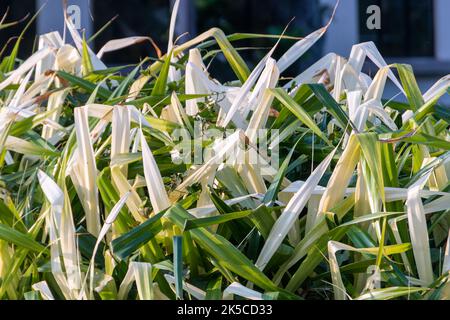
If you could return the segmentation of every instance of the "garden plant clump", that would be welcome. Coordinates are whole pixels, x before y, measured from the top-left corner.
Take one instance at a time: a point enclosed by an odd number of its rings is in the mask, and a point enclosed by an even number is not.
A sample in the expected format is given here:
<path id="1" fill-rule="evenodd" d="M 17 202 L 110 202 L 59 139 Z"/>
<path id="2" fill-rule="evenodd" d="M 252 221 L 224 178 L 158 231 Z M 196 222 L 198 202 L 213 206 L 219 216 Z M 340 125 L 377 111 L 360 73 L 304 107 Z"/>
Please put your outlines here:
<path id="1" fill-rule="evenodd" d="M 444 77 L 424 93 L 420 92 L 410 65 L 388 65 L 372 42 L 356 44 L 347 58 L 331 52 L 293 78 L 284 77 L 285 71 L 303 56 L 326 32 L 329 24 L 303 38 L 246 34 L 227 35 L 215 27 L 181 44 L 174 37 L 178 0 L 172 13 L 167 50 L 156 48 L 157 58 L 147 58 L 132 67 L 107 67 L 102 61 L 103 54 L 152 39 L 139 37 L 111 40 L 96 54 L 90 49 L 88 40 L 76 30 L 71 20 L 65 16 L 66 36 L 56 32 L 40 35 L 34 54 L 22 61 L 17 56 L 23 34 L 16 39 L 12 50 L 1 51 L 0 75 L 0 299 L 141 299 L 184 299 L 207 300 L 234 299 L 345 299 L 366 300 L 409 299 L 420 300 L 449 299 L 450 153 L 450 108 L 439 104 L 440 98 L 449 93 L 450 77 Z M 273 38 L 275 45 L 252 70 L 241 57 L 238 40 L 258 37 Z M 222 84 L 209 71 L 217 56 L 224 57 L 236 79 Z M 407 103 L 383 99 L 387 81 L 394 83 Z M 378 68 L 370 76 L 363 67 L 368 59 Z M 293 44 L 287 52 L 277 52 L 279 41 Z M 3 19 L 0 30 L 9 26 Z"/>

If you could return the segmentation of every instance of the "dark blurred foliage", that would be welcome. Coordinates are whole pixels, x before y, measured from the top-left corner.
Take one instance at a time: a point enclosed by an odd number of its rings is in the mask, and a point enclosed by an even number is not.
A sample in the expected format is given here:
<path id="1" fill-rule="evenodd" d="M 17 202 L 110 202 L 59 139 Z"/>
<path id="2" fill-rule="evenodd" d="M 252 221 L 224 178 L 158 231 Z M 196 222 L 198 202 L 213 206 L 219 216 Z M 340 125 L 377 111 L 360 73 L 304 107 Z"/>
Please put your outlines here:
<path id="1" fill-rule="evenodd" d="M 219 27 L 228 35 L 236 32 L 280 35 L 289 23 L 286 34 L 293 36 L 305 36 L 322 26 L 330 17 L 332 8 L 324 8 L 317 0 L 184 0 L 184 6 L 180 10 L 178 22 L 184 19 L 177 33 L 190 32 L 179 40 L 183 42 L 213 27 Z M 384 56 L 434 56 L 433 27 L 433 0 L 359 0 L 360 26 L 360 41 L 375 41 Z M 103 44 L 112 39 L 139 35 L 152 37 L 164 54 L 166 50 L 171 8 L 175 0 L 91 0 L 94 30 L 98 31 L 114 17 L 119 15 L 94 41 L 95 51 L 99 50 Z M 141 59 L 147 56 L 157 57 L 155 51 L 148 41 L 113 53 L 107 53 L 104 58 L 105 62 L 110 65 L 137 63 Z M 251 69 L 275 43 L 277 39 L 249 39 L 233 42 Z M 3 14 L 10 7 L 7 21 L 19 20 L 29 13 L 33 15 L 36 11 L 35 0 L 0 0 L 0 13 Z M 323 40 L 318 43 L 283 75 L 294 76 L 322 56 Z M 235 79 L 234 75 L 221 54 L 218 54 L 211 65 L 212 74 L 222 81 Z M 368 30 L 365 24 L 367 19 L 366 8 L 373 4 L 380 5 L 382 14 L 382 30 Z M 26 34 L 18 57 L 25 57 L 31 53 L 36 36 L 36 28 L 34 23 Z M 26 23 L 23 22 L 17 26 L 0 31 L 0 43 L 2 48 L 10 38 L 19 35 Z M 293 40 L 283 40 L 274 55 L 276 59 L 293 44 Z M 8 47 L 9 51 L 13 45 L 12 41 Z"/>
<path id="2" fill-rule="evenodd" d="M 215 26 L 221 28 L 227 35 L 238 32 L 280 35 L 291 20 L 295 18 L 288 27 L 286 34 L 299 37 L 305 36 L 323 25 L 323 9 L 318 0 L 250 0 L 240 1 L 218 0 L 196 0 L 198 19 L 197 23 L 199 31 L 203 31 Z M 241 53 L 245 60 L 254 66 L 275 43 L 277 39 L 253 39 L 236 42 L 237 47 L 246 48 L 257 48 L 242 51 Z M 301 69 L 309 65 L 320 57 L 322 53 L 322 45 L 318 43 L 296 64 L 287 71 L 285 75 L 297 75 Z M 286 51 L 294 42 L 290 40 L 283 40 L 273 56 L 278 57 Z M 227 79 L 229 74 L 223 65 L 214 64 L 211 68 L 220 70 L 219 74 L 222 79 Z"/>
<path id="3" fill-rule="evenodd" d="M 180 30 L 179 33 L 189 31 L 189 34 L 181 38 L 181 42 L 189 39 L 196 35 L 213 27 L 219 27 L 227 34 L 239 32 L 248 33 L 271 34 L 279 35 L 294 17 L 287 30 L 287 35 L 302 37 L 322 26 L 322 15 L 323 11 L 318 0 L 184 0 L 185 4 L 184 8 L 180 10 L 178 21 L 186 17 L 183 10 L 190 10 L 195 12 L 191 17 L 194 21 L 190 30 Z M 99 50 L 108 40 L 139 35 L 152 37 L 164 54 L 167 44 L 172 0 L 129 0 L 125 1 L 107 0 L 92 0 L 92 10 L 89 14 L 93 16 L 94 32 L 98 31 L 113 18 L 118 16 L 94 41 L 95 52 Z M 148 41 L 116 52 L 106 54 L 104 59 L 107 64 L 112 65 L 134 63 L 147 56 L 156 57 L 155 51 Z M 250 67 L 254 66 L 275 43 L 277 39 L 255 39 L 239 41 L 232 44 L 238 47 L 247 49 L 240 52 Z M 21 19 L 29 12 L 32 16 L 36 11 L 35 0 L 0 0 L 0 7 L 2 13 L 10 6 L 9 21 Z M 215 74 L 222 81 L 234 79 L 234 75 L 225 62 L 222 55 L 218 55 L 211 66 Z M 291 68 L 292 75 L 297 74 L 299 69 L 309 64 L 321 56 L 321 46 L 318 44 L 303 57 L 300 62 Z M 21 56 L 29 55 L 32 50 L 36 35 L 36 27 L 34 23 L 26 34 L 21 51 Z M 1 30 L 0 35 L 1 44 L 5 44 L 10 37 L 17 36 L 25 25 L 26 21 L 19 25 L 5 30 Z M 284 52 L 295 42 L 291 40 L 283 40 L 274 56 L 278 57 Z"/>
<path id="4" fill-rule="evenodd" d="M 36 12 L 36 0 L 0 0 L 0 17 L 3 17 L 6 12 L 8 12 L 5 23 L 21 20 L 29 14 L 29 20 Z M 26 22 L 21 22 L 23 23 L 4 29 L 0 30 L 0 52 L 7 45 L 5 53 L 8 54 L 12 49 L 15 43 L 14 39 L 15 39 L 19 36 L 26 24 Z M 36 37 L 36 27 L 34 23 L 24 36 L 19 53 L 19 58 L 25 58 L 32 52 Z M 13 40 L 8 43 L 11 38 Z"/>
<path id="5" fill-rule="evenodd" d="M 95 40 L 95 46 L 98 51 L 108 40 L 125 37 L 138 36 L 151 36 L 165 54 L 168 37 L 168 31 L 170 20 L 170 8 L 168 0 L 129 0 L 125 1 L 109 0 L 102 0 L 93 2 L 94 30 L 98 31 L 116 15 L 118 16 Z M 106 54 L 104 61 L 110 64 L 120 64 L 135 63 L 147 56 L 156 56 L 155 51 L 148 41 L 116 52 Z"/>
<path id="6" fill-rule="evenodd" d="M 232 34 L 237 32 L 267 34 L 281 34 L 292 18 L 296 17 L 287 30 L 287 35 L 298 36 L 304 36 L 322 26 L 322 11 L 318 0 L 244 0 L 240 1 L 222 0 L 192 0 L 190 5 L 195 6 L 196 14 L 194 28 L 189 34 L 182 37 L 180 41 L 185 41 L 202 32 L 214 27 L 219 27 L 227 34 Z M 164 53 L 166 49 L 170 16 L 170 9 L 168 1 L 150 0 L 133 0 L 122 2 L 107 0 L 94 2 L 95 30 L 98 30 L 114 16 L 118 13 L 119 17 L 95 41 L 98 50 L 108 39 L 137 35 L 147 35 L 152 37 Z M 254 39 L 235 42 L 234 46 L 245 49 L 240 52 L 250 67 L 254 66 L 275 43 L 277 39 Z M 107 63 L 127 63 L 134 62 L 149 54 L 154 56 L 154 49 L 147 43 L 104 56 Z M 211 66 L 213 74 L 223 81 L 234 79 L 232 71 L 226 64 L 222 55 L 218 55 Z M 291 69 L 293 76 L 300 67 L 309 64 L 321 55 L 320 43 L 297 64 Z M 282 41 L 275 57 L 286 51 L 294 41 Z M 183 12 L 181 10 L 178 20 L 182 19 Z"/>

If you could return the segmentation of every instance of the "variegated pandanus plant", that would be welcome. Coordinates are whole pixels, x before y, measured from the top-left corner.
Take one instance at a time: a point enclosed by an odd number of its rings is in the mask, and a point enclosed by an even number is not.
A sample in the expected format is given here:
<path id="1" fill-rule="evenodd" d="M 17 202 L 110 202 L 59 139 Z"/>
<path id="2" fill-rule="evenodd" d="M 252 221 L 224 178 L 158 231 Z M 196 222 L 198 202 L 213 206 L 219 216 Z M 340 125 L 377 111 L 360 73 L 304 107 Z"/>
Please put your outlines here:
<path id="1" fill-rule="evenodd" d="M 24 61 L 16 59 L 22 35 L 10 55 L 1 58 L 0 75 L 0 299 L 189 299 L 202 300 L 237 299 L 357 299 L 450 299 L 449 270 L 450 178 L 450 107 L 440 104 L 440 98 L 449 93 L 450 77 L 444 77 L 423 94 L 418 87 L 412 68 L 407 65 L 388 65 L 372 42 L 356 44 L 347 58 L 331 52 L 293 78 L 284 77 L 288 68 L 305 54 L 325 33 L 332 22 L 305 37 L 238 34 L 229 37 L 215 27 L 180 45 L 173 40 L 179 2 L 174 3 L 167 52 L 152 60 L 146 58 L 129 71 L 120 67 L 109 67 L 102 62 L 103 54 L 152 39 L 140 36 L 109 41 L 96 55 L 67 16 L 65 41 L 58 32 L 39 35 L 38 48 Z M 235 46 L 242 38 L 257 37 L 274 38 L 277 42 L 251 70 Z M 209 71 L 213 49 L 223 55 L 236 79 L 222 84 Z M 387 81 L 394 83 L 405 102 L 390 101 L 384 92 Z M 366 74 L 362 65 L 370 59 L 377 68 L 375 75 Z M 277 44 L 282 41 L 292 44 L 284 54 Z"/>

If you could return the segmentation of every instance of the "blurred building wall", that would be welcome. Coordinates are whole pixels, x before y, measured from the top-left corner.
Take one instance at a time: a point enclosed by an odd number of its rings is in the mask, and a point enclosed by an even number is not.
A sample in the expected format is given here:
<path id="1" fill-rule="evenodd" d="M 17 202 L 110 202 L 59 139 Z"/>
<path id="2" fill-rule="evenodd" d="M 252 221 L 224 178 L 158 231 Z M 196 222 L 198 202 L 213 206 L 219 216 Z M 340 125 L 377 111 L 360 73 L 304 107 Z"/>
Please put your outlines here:
<path id="1" fill-rule="evenodd" d="M 334 52 L 342 56 L 348 56 L 353 45 L 359 42 L 359 32 L 358 9 L 358 0 L 344 0 L 341 1 L 332 24 L 328 30 L 325 36 L 324 52 Z M 336 2 L 335 0 L 321 0 L 321 4 L 329 8 L 333 8 Z"/>
<path id="2" fill-rule="evenodd" d="M 41 11 L 37 21 L 37 30 L 38 34 L 42 34 L 54 31 L 59 31 L 62 35 L 64 30 L 63 5 L 63 1 L 57 0 L 36 0 L 36 8 L 46 7 Z M 80 11 L 80 28 L 86 31 L 86 38 L 93 34 L 93 26 L 91 16 L 91 10 L 92 0 L 68 0 L 67 3 L 68 7 L 72 6 L 77 6 Z"/>
<path id="3" fill-rule="evenodd" d="M 450 73 L 450 37 L 447 36 L 450 29 L 450 0 L 433 0 L 434 11 L 433 15 L 434 29 L 433 56 L 425 57 L 397 57 L 393 59 L 386 57 L 389 64 L 394 62 L 412 64 L 417 75 L 419 84 L 424 91 L 439 78 Z M 335 18 L 322 42 L 315 46 L 314 50 L 319 51 L 318 55 L 329 52 L 334 52 L 345 57 L 349 55 L 352 46 L 360 41 L 360 22 L 359 0 L 341 0 Z M 295 16 L 297 21 L 293 24 L 300 24 L 310 16 L 315 17 L 314 12 L 321 11 L 318 16 L 323 16 L 322 24 L 326 23 L 337 0 L 302 0 L 290 8 L 289 12 L 285 13 L 287 19 Z M 37 21 L 37 30 L 38 34 L 59 30 L 63 32 L 62 0 L 36 0 L 36 9 L 46 4 L 46 8 L 41 13 Z M 196 30 L 197 11 L 195 7 L 196 0 L 182 0 L 177 21 L 176 32 L 179 35 L 185 32 L 189 32 L 191 36 L 201 30 Z M 85 29 L 87 37 L 93 33 L 93 24 L 91 14 L 93 2 L 102 0 L 68 0 L 68 4 L 78 6 L 81 12 L 80 21 L 81 29 Z M 167 0 L 173 6 L 174 0 Z M 393 86 L 391 92 L 396 93 Z M 385 0 L 389 2 L 398 0 Z M 247 30 L 235 30 L 244 32 Z M 190 37 L 184 37 L 185 41 Z M 322 10 L 328 8 L 327 12 Z M 415 4 L 412 0 L 410 4 Z M 271 4 L 270 0 L 266 2 Z M 277 0 L 280 4 L 282 1 Z M 261 10 L 265 10 L 262 6 Z"/>

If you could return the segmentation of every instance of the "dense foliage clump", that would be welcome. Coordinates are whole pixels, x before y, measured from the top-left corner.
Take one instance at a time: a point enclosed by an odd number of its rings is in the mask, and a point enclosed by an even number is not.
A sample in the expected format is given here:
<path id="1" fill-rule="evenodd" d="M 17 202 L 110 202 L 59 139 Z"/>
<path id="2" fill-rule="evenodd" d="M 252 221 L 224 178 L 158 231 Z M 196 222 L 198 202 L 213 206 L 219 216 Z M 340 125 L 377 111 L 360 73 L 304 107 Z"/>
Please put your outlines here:
<path id="1" fill-rule="evenodd" d="M 9 56 L 2 57 L 0 71 L 0 299 L 296 299 L 449 299 L 450 111 L 437 103 L 449 91 L 450 77 L 443 78 L 422 95 L 409 65 L 387 65 L 373 43 L 356 44 L 349 58 L 330 53 L 292 79 L 284 76 L 284 72 L 313 46 L 327 30 L 327 25 L 304 38 L 241 34 L 227 36 L 219 29 L 212 29 L 183 44 L 173 42 L 176 8 L 171 23 L 169 44 L 165 54 L 143 60 L 136 67 L 108 67 L 100 60 L 104 54 L 149 39 L 144 37 L 111 40 L 95 55 L 67 17 L 66 26 L 74 44 L 65 43 L 57 32 L 39 36 L 39 47 L 26 61 L 16 59 L 21 36 Z M 278 42 L 251 71 L 235 47 L 245 37 L 267 37 L 292 45 L 277 61 L 272 57 Z M 223 55 L 235 75 L 235 81 L 220 84 L 207 69 L 217 55 Z M 386 82 L 392 81 L 408 103 L 383 100 Z M 373 78 L 362 70 L 367 57 L 379 68 Z"/>

